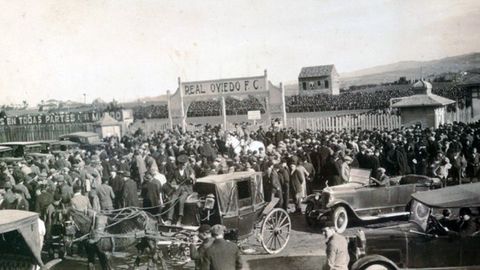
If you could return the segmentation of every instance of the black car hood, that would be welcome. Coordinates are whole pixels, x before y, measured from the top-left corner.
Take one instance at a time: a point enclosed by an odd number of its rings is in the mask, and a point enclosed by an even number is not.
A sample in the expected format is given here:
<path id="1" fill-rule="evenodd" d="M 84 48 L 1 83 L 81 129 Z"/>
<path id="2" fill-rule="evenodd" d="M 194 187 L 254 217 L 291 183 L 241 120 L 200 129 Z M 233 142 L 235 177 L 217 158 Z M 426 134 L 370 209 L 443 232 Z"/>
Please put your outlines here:
<path id="1" fill-rule="evenodd" d="M 416 223 L 411 222 L 405 223 L 397 225 L 387 227 L 379 228 L 370 228 L 364 230 L 365 236 L 367 240 L 377 238 L 386 238 L 398 236 L 399 237 L 405 237 L 406 233 L 409 237 L 412 236 L 418 236 L 418 233 L 423 233 L 422 229 Z"/>

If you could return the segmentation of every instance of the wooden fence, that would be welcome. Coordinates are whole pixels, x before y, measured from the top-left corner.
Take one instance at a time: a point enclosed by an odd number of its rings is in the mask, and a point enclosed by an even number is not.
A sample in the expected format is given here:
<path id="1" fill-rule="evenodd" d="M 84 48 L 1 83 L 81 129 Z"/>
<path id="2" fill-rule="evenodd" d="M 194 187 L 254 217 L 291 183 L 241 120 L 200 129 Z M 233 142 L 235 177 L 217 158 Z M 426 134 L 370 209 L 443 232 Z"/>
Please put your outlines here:
<path id="1" fill-rule="evenodd" d="M 81 131 L 94 131 L 93 123 L 70 123 L 66 124 L 54 124 L 32 125 L 6 126 L 0 126 L 0 142 L 19 141 L 26 141 L 47 140 L 58 139 L 58 137 L 64 134 Z"/>
<path id="2" fill-rule="evenodd" d="M 302 130 L 309 129 L 317 131 L 318 130 L 326 130 L 339 131 L 344 129 L 348 130 L 360 128 L 363 129 L 371 129 L 375 128 L 392 130 L 401 127 L 401 117 L 396 115 L 386 114 L 362 114 L 360 115 L 347 115 L 326 117 L 310 118 L 291 118 L 287 119 L 287 127 L 297 130 Z"/>

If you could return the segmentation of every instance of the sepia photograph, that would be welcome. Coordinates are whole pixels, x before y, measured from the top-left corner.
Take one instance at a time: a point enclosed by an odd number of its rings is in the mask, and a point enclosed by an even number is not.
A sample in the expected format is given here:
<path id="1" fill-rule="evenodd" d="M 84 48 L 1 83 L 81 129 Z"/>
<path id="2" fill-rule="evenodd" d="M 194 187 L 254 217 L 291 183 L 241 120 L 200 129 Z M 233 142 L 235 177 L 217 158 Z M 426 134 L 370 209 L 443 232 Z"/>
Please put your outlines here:
<path id="1" fill-rule="evenodd" d="M 472 0 L 202 0 L 0 0 L 0 237 L 0 270 L 317 270 L 480 269 L 480 23 L 480 1 Z"/>

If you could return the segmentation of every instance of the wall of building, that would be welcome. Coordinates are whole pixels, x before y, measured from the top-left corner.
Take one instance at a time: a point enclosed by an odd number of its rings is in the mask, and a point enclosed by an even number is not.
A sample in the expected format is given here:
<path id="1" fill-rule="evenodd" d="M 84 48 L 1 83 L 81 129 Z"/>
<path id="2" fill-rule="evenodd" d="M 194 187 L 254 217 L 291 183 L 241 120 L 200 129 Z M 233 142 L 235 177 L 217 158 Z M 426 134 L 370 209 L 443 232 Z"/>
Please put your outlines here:
<path id="1" fill-rule="evenodd" d="M 339 95 L 339 77 L 335 73 L 331 76 L 312 77 L 308 78 L 299 78 L 298 84 L 299 90 L 300 95 L 323 94 L 328 94 Z M 306 85 L 306 90 L 304 87 L 304 82 Z"/>
<path id="2" fill-rule="evenodd" d="M 400 108 L 402 123 L 402 125 L 407 126 L 416 125 L 414 124 L 421 123 L 423 127 L 435 127 L 435 111 L 433 107 L 416 107 L 410 108 Z"/>

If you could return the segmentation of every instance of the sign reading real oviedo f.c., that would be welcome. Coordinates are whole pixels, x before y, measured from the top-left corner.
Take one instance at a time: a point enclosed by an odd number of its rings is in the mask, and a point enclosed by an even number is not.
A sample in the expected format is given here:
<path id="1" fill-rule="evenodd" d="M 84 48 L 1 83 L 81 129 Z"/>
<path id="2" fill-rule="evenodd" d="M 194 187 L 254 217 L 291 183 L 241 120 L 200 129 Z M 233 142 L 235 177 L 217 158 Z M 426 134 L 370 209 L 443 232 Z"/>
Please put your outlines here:
<path id="1" fill-rule="evenodd" d="M 234 94 L 238 94 L 245 93 L 243 94 L 263 92 L 267 90 L 265 86 L 266 78 L 262 76 L 263 77 L 254 77 L 231 79 L 226 79 L 209 81 L 187 82 L 181 82 L 180 86 L 181 92 L 182 90 L 185 97 L 192 96 L 214 96 Z"/>

